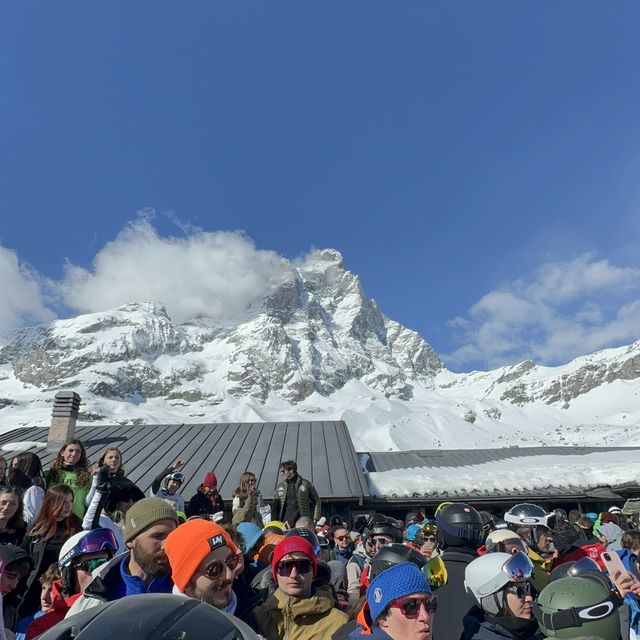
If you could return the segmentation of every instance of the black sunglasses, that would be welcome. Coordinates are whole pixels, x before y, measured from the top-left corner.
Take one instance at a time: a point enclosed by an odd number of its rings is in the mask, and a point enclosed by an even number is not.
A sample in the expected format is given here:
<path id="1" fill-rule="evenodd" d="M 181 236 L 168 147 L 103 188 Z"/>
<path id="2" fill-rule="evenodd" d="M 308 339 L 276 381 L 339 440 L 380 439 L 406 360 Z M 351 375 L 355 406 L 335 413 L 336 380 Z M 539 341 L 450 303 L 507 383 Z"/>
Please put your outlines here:
<path id="1" fill-rule="evenodd" d="M 291 574 L 294 567 L 299 575 L 310 573 L 312 569 L 312 564 L 310 560 L 304 559 L 297 560 L 281 561 L 277 566 L 276 571 L 278 575 L 288 578 Z"/>
<path id="2" fill-rule="evenodd" d="M 527 596 L 531 594 L 531 585 L 527 582 L 523 582 L 525 583 L 512 584 L 506 587 L 505 590 L 506 593 L 510 593 L 516 595 L 519 599 L 523 599 Z"/>

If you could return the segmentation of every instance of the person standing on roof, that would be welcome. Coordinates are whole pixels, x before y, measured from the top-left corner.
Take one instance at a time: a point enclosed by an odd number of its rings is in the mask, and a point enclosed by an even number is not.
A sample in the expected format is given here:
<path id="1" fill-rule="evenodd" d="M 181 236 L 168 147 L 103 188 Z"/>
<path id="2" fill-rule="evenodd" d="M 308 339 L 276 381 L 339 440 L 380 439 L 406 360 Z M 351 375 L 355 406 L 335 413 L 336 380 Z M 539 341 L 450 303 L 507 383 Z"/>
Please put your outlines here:
<path id="1" fill-rule="evenodd" d="M 321 500 L 314 486 L 307 480 L 298 475 L 296 461 L 288 460 L 281 463 L 280 470 L 282 480 L 278 485 L 274 494 L 271 509 L 272 518 L 289 523 L 290 526 L 294 526 L 299 517 L 304 516 L 311 517 L 315 523 L 321 518 Z"/>
<path id="2" fill-rule="evenodd" d="M 214 472 L 207 472 L 202 483 L 198 488 L 197 493 L 188 501 L 188 505 L 185 512 L 188 518 L 195 516 L 215 516 L 216 521 L 224 519 L 224 503 L 218 491 L 218 485 L 217 478 Z"/>
<path id="3" fill-rule="evenodd" d="M 182 460 L 178 459 L 171 465 L 163 470 L 153 481 L 151 489 L 154 496 L 162 499 L 169 504 L 178 512 L 184 513 L 185 509 L 185 505 L 183 496 L 177 493 L 185 480 L 184 474 L 178 471 L 186 463 Z"/>
<path id="4" fill-rule="evenodd" d="M 250 522 L 260 527 L 264 526 L 262 513 L 263 515 L 264 505 L 262 496 L 257 486 L 257 480 L 255 474 L 248 471 L 241 475 L 239 484 L 234 492 L 232 506 L 232 525 L 237 526 L 243 522 Z"/>

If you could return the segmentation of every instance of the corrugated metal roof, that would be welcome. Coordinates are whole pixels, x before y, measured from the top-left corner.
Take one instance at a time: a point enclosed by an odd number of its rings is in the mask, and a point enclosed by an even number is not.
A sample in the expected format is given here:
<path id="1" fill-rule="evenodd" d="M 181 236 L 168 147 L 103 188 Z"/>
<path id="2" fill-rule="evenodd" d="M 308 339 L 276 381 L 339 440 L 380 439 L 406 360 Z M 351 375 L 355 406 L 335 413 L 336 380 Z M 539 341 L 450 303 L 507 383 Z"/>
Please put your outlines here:
<path id="1" fill-rule="evenodd" d="M 640 447 L 588 447 L 566 446 L 550 446 L 548 447 L 515 447 L 495 449 L 420 450 L 360 453 L 361 461 L 365 459 L 366 471 L 380 472 L 398 469 L 421 467 L 464 467 L 513 458 L 546 455 L 584 455 L 606 451 L 619 451 L 640 450 Z"/>
<path id="2" fill-rule="evenodd" d="M 279 462 L 288 459 L 296 460 L 300 474 L 312 482 L 323 500 L 360 500 L 368 495 L 367 483 L 357 458 L 345 423 L 340 421 L 278 423 L 209 423 L 205 424 L 76 426 L 75 436 L 84 442 L 90 461 L 95 462 L 107 446 L 118 447 L 122 452 L 127 476 L 147 493 L 155 476 L 179 458 L 187 461 L 182 470 L 187 480 L 181 491 L 187 500 L 195 493 L 206 472 L 215 471 L 220 492 L 224 499 L 230 500 L 242 474 L 247 469 L 256 475 L 260 490 L 265 498 L 271 499 L 279 478 Z M 4 447 L 12 442 L 25 441 L 46 442 L 48 427 L 20 428 L 0 435 L 0 445 L 6 458 L 12 452 Z M 32 448 L 47 468 L 58 452 Z"/>

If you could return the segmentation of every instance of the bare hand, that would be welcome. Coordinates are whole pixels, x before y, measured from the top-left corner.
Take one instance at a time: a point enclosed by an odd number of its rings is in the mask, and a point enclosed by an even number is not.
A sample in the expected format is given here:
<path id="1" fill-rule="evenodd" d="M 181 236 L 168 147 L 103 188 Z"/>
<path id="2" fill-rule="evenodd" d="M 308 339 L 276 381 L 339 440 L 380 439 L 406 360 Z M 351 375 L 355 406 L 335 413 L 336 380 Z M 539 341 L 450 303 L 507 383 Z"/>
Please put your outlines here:
<path id="1" fill-rule="evenodd" d="M 640 596 L 640 581 L 631 573 L 627 572 L 615 571 L 611 577 L 612 581 L 616 587 L 620 595 L 624 598 L 628 593 L 632 593 L 637 596 Z"/>
<path id="2" fill-rule="evenodd" d="M 173 463 L 172 468 L 175 470 L 179 469 L 180 467 L 184 466 L 185 462 L 184 460 L 178 459 Z"/>

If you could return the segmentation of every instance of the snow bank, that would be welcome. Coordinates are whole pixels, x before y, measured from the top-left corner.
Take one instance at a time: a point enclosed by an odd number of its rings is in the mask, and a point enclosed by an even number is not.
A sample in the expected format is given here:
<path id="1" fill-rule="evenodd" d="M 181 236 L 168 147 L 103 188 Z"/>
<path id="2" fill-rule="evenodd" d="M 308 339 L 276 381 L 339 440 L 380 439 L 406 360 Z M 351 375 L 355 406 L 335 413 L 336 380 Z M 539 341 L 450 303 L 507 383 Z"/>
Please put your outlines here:
<path id="1" fill-rule="evenodd" d="M 584 489 L 602 486 L 614 486 L 633 482 L 640 483 L 640 467 L 637 463 L 638 451 L 597 452 L 585 455 L 545 455 L 514 458 L 465 467 L 443 467 L 433 468 L 423 467 L 368 473 L 368 479 L 370 494 L 381 497 L 412 497 L 431 493 L 483 491 L 510 491 L 519 492 L 547 488 L 551 486 L 560 487 L 576 486 Z"/>

